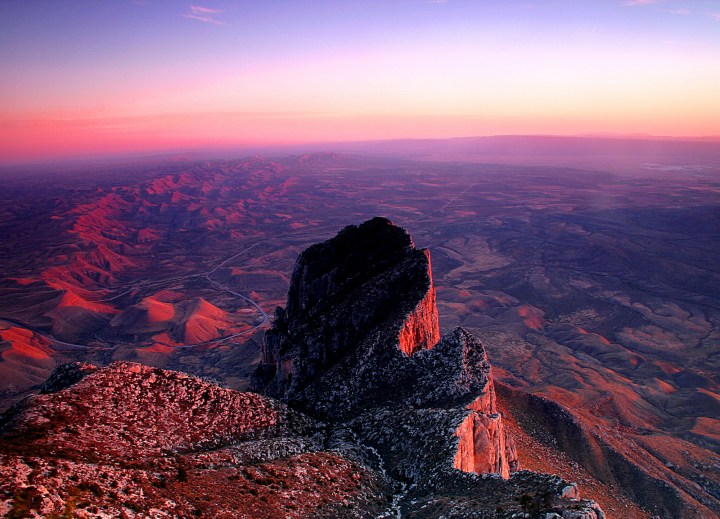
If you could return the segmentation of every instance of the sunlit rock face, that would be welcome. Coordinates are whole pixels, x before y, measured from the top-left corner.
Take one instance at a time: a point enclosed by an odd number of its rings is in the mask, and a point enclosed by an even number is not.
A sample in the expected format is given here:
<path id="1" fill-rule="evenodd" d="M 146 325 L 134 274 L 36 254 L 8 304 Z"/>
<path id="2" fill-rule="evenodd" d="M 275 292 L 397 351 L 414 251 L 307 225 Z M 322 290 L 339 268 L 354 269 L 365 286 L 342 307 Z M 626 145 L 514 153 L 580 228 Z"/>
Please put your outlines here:
<path id="1" fill-rule="evenodd" d="M 490 415 L 472 412 L 462 423 L 455 433 L 460 439 L 457 453 L 454 462 L 454 467 L 466 472 L 487 473 L 498 473 L 504 478 L 510 478 L 510 469 L 506 453 L 506 437 L 500 414 Z"/>
<path id="2" fill-rule="evenodd" d="M 511 435 L 504 427 L 502 417 L 496 407 L 496 400 L 492 376 L 489 375 L 487 389 L 466 408 L 471 411 L 455 432 L 459 439 L 458 449 L 454 461 L 455 468 L 468 472 L 474 472 L 479 474 L 490 473 L 498 474 L 505 478 L 509 478 L 511 474 L 519 469 L 519 464 L 514 441 Z"/>
<path id="3" fill-rule="evenodd" d="M 440 340 L 439 322 L 436 301 L 436 293 L 432 281 L 430 253 L 426 248 L 421 251 L 427 256 L 428 266 L 427 272 L 430 279 L 430 286 L 422 299 L 410 313 L 405 318 L 398 337 L 400 349 L 407 355 L 411 355 L 420 349 L 431 348 Z"/>

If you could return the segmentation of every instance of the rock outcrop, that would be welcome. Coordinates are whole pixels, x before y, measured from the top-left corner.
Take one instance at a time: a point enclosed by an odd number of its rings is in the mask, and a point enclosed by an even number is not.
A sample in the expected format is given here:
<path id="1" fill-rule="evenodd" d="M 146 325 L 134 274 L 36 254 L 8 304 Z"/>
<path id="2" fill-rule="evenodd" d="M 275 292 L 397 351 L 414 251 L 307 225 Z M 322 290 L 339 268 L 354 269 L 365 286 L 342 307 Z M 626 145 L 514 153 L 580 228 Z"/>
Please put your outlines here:
<path id="1" fill-rule="evenodd" d="M 120 361 L 102 369 L 84 363 L 59 368 L 38 394 L 28 398 L 0 417 L 0 514 L 12 517 L 43 516 L 114 517 L 386 518 L 390 517 L 457 518 L 563 517 L 604 519 L 597 504 L 579 499 L 578 489 L 558 476 L 518 470 L 517 455 L 497 407 L 491 370 L 483 345 L 460 327 L 440 339 L 429 252 L 415 248 L 406 231 L 378 217 L 359 226 L 346 228 L 335 238 L 306 250 L 297 262 L 286 309 L 280 309 L 263 349 L 263 361 L 255 377 L 256 387 L 285 401 L 219 387 L 189 375 Z"/>
<path id="2" fill-rule="evenodd" d="M 500 474 L 504 478 L 509 478 L 511 469 L 511 459 L 517 469 L 517 460 L 513 458 L 514 450 L 509 447 L 511 439 L 505 432 L 500 415 L 496 413 L 490 415 L 480 412 L 472 412 L 462 423 L 455 433 L 460 439 L 458 450 L 454 462 L 454 467 L 467 472 L 473 472 L 481 474 L 490 473 Z"/>
<path id="3" fill-rule="evenodd" d="M 82 363 L 59 368 L 50 378 L 49 383 L 67 377 L 68 372 L 77 374 L 72 383 L 46 385 L 46 391 L 20 404 L 21 413 L 17 413 L 6 427 L 5 439 L 35 436 L 34 445 L 39 449 L 62 443 L 75 454 L 88 459 L 102 453 L 114 458 L 137 459 L 161 456 L 164 449 L 182 451 L 223 446 L 266 435 L 277 436 L 294 428 L 295 432 L 304 434 L 307 427 L 312 427 L 312 420 L 271 399 L 252 393 L 241 393 L 203 382 L 195 377 L 179 372 L 173 372 L 127 362 L 117 362 L 105 368 L 92 370 Z M 133 429 L 119 435 L 119 428 Z"/>
<path id="4" fill-rule="evenodd" d="M 389 364 L 395 364 L 420 350 L 432 348 L 440 338 L 429 251 L 416 249 L 406 231 L 383 218 L 375 218 L 357 226 L 349 226 L 327 242 L 313 245 L 299 256 L 293 273 L 286 308 L 277 310 L 273 328 L 266 333 L 261 365 L 255 376 L 255 389 L 282 399 L 301 409 L 310 410 L 323 417 L 336 416 L 339 409 L 349 411 L 354 407 L 377 401 L 379 393 L 387 389 L 387 381 L 376 376 Z"/>
<path id="5" fill-rule="evenodd" d="M 529 495 L 544 494 L 546 509 L 557 508 L 567 482 L 520 470 L 514 444 L 506 431 L 496 405 L 491 369 L 483 345 L 460 327 L 440 340 L 429 250 L 417 250 L 406 232 L 385 219 L 376 218 L 358 226 L 350 226 L 328 241 L 311 247 L 301 254 L 294 269 L 286 308 L 277 310 L 274 325 L 266 335 L 262 361 L 256 374 L 255 389 L 277 397 L 312 416 L 332 423 L 334 428 L 351 431 L 358 442 L 371 448 L 389 476 L 412 485 L 413 499 L 400 499 L 402 513 L 421 514 L 418 504 L 432 494 L 436 503 L 449 504 L 453 495 L 478 492 L 487 482 L 484 475 L 493 475 L 494 497 L 472 499 L 474 514 L 519 492 Z M 452 510 L 435 506 L 435 513 Z M 574 499 L 580 509 L 584 502 Z"/>
<path id="6" fill-rule="evenodd" d="M 397 403 L 413 402 L 415 407 L 464 407 L 466 416 L 455 431 L 460 441 L 454 464 L 459 470 L 478 473 L 496 473 L 507 479 L 518 466 L 511 439 L 506 438 L 501 417 L 496 408 L 491 372 L 483 346 L 462 329 L 458 329 L 433 349 L 440 340 L 435 290 L 432 281 L 430 254 L 428 250 L 415 248 L 408 233 L 385 218 L 375 218 L 360 225 L 347 227 L 331 240 L 311 247 L 301 254 L 294 269 L 286 308 L 278 310 L 273 328 L 266 335 L 262 364 L 258 371 L 258 388 L 326 420 L 343 420 L 361 410 Z"/>
<path id="7" fill-rule="evenodd" d="M 428 267 L 427 272 L 430 282 L 429 288 L 422 299 L 409 314 L 405 316 L 398 337 L 399 349 L 409 356 L 421 349 L 428 349 L 438 342 L 440 337 L 438 314 L 435 289 L 432 282 L 432 274 L 430 254 L 426 248 L 421 251 L 426 256 Z"/>
<path id="8" fill-rule="evenodd" d="M 246 517 L 271 519 L 307 517 L 310 513 L 337 518 L 343 505 L 367 511 L 366 517 L 379 515 L 393 491 L 388 479 L 339 449 L 326 450 L 324 426 L 272 399 L 255 394 L 237 392 L 207 383 L 190 375 L 120 361 L 99 369 L 77 364 L 60 367 L 49 380 L 64 384 L 46 384 L 46 393 L 30 397 L 6 413 L 0 421 L 0 515 L 11 517 Z"/>

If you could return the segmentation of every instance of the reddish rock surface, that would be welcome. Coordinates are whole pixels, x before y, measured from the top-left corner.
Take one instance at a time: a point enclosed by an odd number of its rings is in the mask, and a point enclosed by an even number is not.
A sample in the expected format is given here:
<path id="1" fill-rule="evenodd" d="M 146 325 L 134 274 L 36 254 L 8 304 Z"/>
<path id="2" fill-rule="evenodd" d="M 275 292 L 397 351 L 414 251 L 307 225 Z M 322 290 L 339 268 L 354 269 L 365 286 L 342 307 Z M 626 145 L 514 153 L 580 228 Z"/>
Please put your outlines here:
<path id="1" fill-rule="evenodd" d="M 488 384 L 488 390 L 466 407 L 472 411 L 465 419 L 455 433 L 460 439 L 457 453 L 454 462 L 454 467 L 467 472 L 474 472 L 479 474 L 490 473 L 495 473 L 506 479 L 510 477 L 511 473 L 519 470 L 519 463 L 514 440 L 511 434 L 504 425 L 503 418 L 496 408 L 496 403 L 494 387 L 491 379 Z"/>
<path id="2" fill-rule="evenodd" d="M 506 455 L 505 431 L 499 414 L 489 415 L 472 412 L 462 423 L 455 433 L 460 439 L 457 453 L 454 462 L 455 467 L 466 472 L 474 472 L 479 474 L 496 473 L 506 479 L 510 477 L 510 470 Z"/>
<path id="3" fill-rule="evenodd" d="M 46 384 L 48 393 L 31 397 L 4 415 L 0 430 L 0 513 L 9 517 L 43 516 L 104 517 L 185 517 L 194 516 L 258 518 L 304 517 L 313 512 L 330 517 L 347 507 L 377 513 L 384 508 L 389 489 L 381 475 L 336 451 L 323 453 L 321 444 L 311 438 L 319 429 L 315 422 L 266 397 L 221 388 L 188 375 L 130 363 L 116 363 L 101 370 L 88 365 L 66 365 Z"/>
<path id="4" fill-rule="evenodd" d="M 428 349 L 433 347 L 440 339 L 439 323 L 435 288 L 432 283 L 432 270 L 429 250 L 423 250 L 428 262 L 428 274 L 430 278 L 430 286 L 424 297 L 417 305 L 405 318 L 398 337 L 399 347 L 405 354 L 411 355 L 420 349 Z"/>

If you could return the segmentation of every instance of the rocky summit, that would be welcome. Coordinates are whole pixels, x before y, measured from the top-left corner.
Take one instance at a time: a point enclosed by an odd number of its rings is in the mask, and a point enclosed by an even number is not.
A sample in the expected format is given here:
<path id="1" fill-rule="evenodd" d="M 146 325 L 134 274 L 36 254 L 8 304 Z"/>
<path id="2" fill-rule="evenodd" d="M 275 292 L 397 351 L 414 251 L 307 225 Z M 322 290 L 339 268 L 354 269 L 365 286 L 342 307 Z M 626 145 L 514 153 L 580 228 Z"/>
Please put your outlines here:
<path id="1" fill-rule="evenodd" d="M 572 512 L 567 510 L 568 484 L 558 478 L 520 470 L 513 439 L 506 431 L 497 408 L 491 369 L 482 344 L 460 327 L 440 339 L 438 317 L 429 250 L 416 249 L 408 233 L 385 218 L 375 218 L 360 225 L 346 227 L 336 237 L 303 251 L 294 268 L 286 309 L 278 309 L 273 326 L 266 334 L 262 361 L 255 378 L 255 389 L 280 399 L 339 430 L 344 430 L 362 445 L 370 448 L 383 472 L 404 485 L 404 491 L 395 497 L 395 509 L 412 517 L 477 517 L 526 508 L 539 512 L 541 508 L 570 517 L 605 517 L 597 504 L 577 500 L 578 492 L 572 491 Z"/>
<path id="2" fill-rule="evenodd" d="M 336 237 L 305 250 L 296 262 L 285 309 L 279 309 L 262 347 L 262 360 L 254 376 L 254 393 L 242 393 L 181 373 L 121 361 L 102 368 L 86 364 L 64 365 L 53 374 L 40 392 L 12 407 L 0 420 L 0 512 L 10 517 L 52 516 L 97 517 L 228 517 L 261 518 L 340 517 L 356 518 L 523 517 L 598 519 L 606 517 L 595 502 L 580 499 L 577 486 L 557 476 L 524 470 L 497 404 L 492 374 L 483 345 L 461 327 L 440 338 L 429 250 L 417 249 L 406 231 L 384 218 L 376 218 L 344 229 Z"/>
<path id="3" fill-rule="evenodd" d="M 266 333 L 262 362 L 256 374 L 256 389 L 326 418 L 349 415 L 359 407 L 383 400 L 403 385 L 402 373 L 393 374 L 392 369 L 407 365 L 406 359 L 421 350 L 432 348 L 440 339 L 438 318 L 428 250 L 416 249 L 408 233 L 383 218 L 375 218 L 357 226 L 348 226 L 332 239 L 309 248 L 300 255 L 294 268 L 286 308 L 277 310 L 273 327 Z"/>

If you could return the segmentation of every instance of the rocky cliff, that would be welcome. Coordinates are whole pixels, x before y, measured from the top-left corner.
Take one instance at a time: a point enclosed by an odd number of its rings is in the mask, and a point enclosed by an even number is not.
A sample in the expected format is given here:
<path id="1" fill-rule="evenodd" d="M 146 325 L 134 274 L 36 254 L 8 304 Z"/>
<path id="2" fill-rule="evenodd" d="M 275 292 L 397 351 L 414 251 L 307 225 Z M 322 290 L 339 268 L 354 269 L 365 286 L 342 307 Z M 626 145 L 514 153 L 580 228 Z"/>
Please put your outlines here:
<path id="1" fill-rule="evenodd" d="M 415 248 L 406 231 L 378 217 L 305 251 L 296 264 L 286 308 L 278 310 L 263 349 L 263 361 L 255 376 L 256 388 L 284 400 L 226 389 L 188 375 L 120 361 L 102 369 L 86 363 L 60 367 L 49 379 L 41 391 L 12 408 L 0 418 L 0 514 L 12 517 L 46 516 L 109 517 L 374 518 L 407 517 L 604 519 L 598 504 L 580 499 L 576 487 L 557 476 L 520 470 L 512 437 L 507 434 L 496 401 L 491 369 L 483 345 L 460 327 L 440 339 L 429 252 Z"/>
<path id="2" fill-rule="evenodd" d="M 454 461 L 454 467 L 466 472 L 485 473 L 495 473 L 506 479 L 519 468 L 519 464 L 513 438 L 504 428 L 502 417 L 497 411 L 495 403 L 494 387 L 491 383 L 488 390 L 469 405 L 470 412 L 455 433 L 459 438 L 459 445 Z"/>
<path id="3" fill-rule="evenodd" d="M 377 400 L 379 392 L 387 390 L 386 380 L 377 377 L 390 364 L 396 364 L 420 350 L 432 348 L 440 339 L 438 316 L 432 280 L 429 251 L 415 248 L 408 232 L 383 218 L 375 218 L 357 226 L 346 227 L 334 238 L 309 248 L 300 255 L 294 269 L 285 309 L 278 309 L 272 329 L 267 332 L 262 355 L 262 363 L 256 374 L 255 389 L 282 399 L 301 409 L 312 410 L 324 417 L 337 416 L 338 410 L 345 410 Z"/>
<path id="4" fill-rule="evenodd" d="M 376 218 L 361 225 L 347 227 L 329 241 L 311 247 L 301 254 L 294 269 L 286 309 L 278 309 L 272 329 L 266 335 L 261 366 L 256 373 L 255 388 L 277 397 L 315 417 L 332 423 L 336 429 L 346 429 L 362 444 L 370 447 L 390 476 L 411 486 L 399 508 L 422 517 L 419 507 L 412 505 L 435 495 L 435 502 L 445 502 L 452 495 L 481 491 L 485 475 L 493 475 L 506 484 L 494 483 L 495 496 L 472 500 L 473 514 L 518 492 L 535 496 L 543 488 L 549 503 L 563 494 L 558 482 L 528 471 L 520 471 L 513 440 L 506 432 L 496 404 L 491 370 L 483 345 L 460 327 L 440 339 L 429 251 L 416 249 L 407 233 L 386 219 Z M 594 505 L 589 505 L 586 517 L 602 517 L 602 512 Z"/>
<path id="5" fill-rule="evenodd" d="M 343 420 L 363 409 L 411 401 L 416 406 L 457 406 L 466 416 L 456 429 L 459 445 L 453 466 L 467 472 L 496 473 L 507 479 L 518 466 L 511 439 L 507 438 L 496 406 L 491 372 L 483 346 L 460 328 L 433 349 L 440 340 L 435 290 L 433 285 L 429 250 L 417 250 L 406 231 L 384 218 L 375 218 L 357 226 L 349 226 L 329 241 L 312 246 L 300 255 L 294 270 L 286 308 L 278 310 L 273 328 L 267 333 L 261 366 L 258 371 L 258 388 L 324 419 Z"/>

